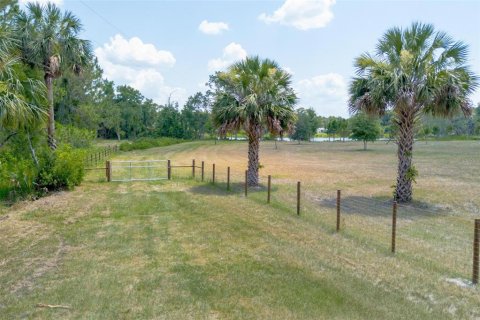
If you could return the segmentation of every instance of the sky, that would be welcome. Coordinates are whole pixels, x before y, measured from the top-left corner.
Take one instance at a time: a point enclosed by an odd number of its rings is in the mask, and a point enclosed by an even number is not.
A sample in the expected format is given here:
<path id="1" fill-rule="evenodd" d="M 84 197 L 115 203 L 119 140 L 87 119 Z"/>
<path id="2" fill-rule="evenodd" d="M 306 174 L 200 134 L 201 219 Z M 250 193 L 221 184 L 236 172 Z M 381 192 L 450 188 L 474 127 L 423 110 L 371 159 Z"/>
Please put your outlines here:
<path id="1" fill-rule="evenodd" d="M 84 26 L 81 36 L 91 41 L 105 77 L 119 85 L 126 84 L 138 89 L 144 96 L 164 105 L 169 98 L 183 104 L 188 97 L 198 91 L 205 91 L 209 75 L 224 69 L 233 62 L 251 55 L 273 59 L 293 75 L 292 84 L 299 97 L 298 107 L 312 107 L 319 115 L 348 117 L 347 96 L 348 85 L 354 73 L 353 60 L 360 54 L 373 51 L 378 40 L 388 29 L 396 26 L 407 27 L 415 21 L 433 24 L 437 30 L 445 31 L 456 40 L 468 43 L 470 51 L 469 58 L 473 72 L 480 75 L 480 0 L 462 1 L 351 0 L 347 1 L 337 0 L 229 1 L 134 1 L 54 0 L 62 9 L 72 11 L 82 22 Z M 470 97 L 475 104 L 480 103 L 480 89 Z"/>

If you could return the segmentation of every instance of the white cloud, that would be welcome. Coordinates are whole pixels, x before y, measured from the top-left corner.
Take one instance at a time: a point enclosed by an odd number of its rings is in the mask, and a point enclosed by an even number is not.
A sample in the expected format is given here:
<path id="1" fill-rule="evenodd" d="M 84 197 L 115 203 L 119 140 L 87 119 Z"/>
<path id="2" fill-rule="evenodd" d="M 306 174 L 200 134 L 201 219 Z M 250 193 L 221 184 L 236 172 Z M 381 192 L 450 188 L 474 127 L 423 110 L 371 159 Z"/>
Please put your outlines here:
<path id="1" fill-rule="evenodd" d="M 279 23 L 284 25 L 291 26 L 301 30 L 305 30 L 325 27 L 333 18 L 334 16 L 330 8 L 335 4 L 336 0 L 286 0 L 283 5 L 272 14 L 270 15 L 263 13 L 258 18 L 268 24 L 271 23 Z"/>
<path id="2" fill-rule="evenodd" d="M 303 107 L 313 107 L 319 115 L 326 116 L 348 116 L 348 85 L 344 78 L 340 74 L 334 73 L 329 73 L 301 80 L 294 85 L 300 99 L 299 105 Z"/>
<path id="3" fill-rule="evenodd" d="M 207 20 L 203 20 L 198 27 L 200 31 L 206 34 L 213 35 L 221 34 L 224 30 L 225 31 L 229 30 L 229 27 L 227 23 L 221 22 L 208 22 Z"/>
<path id="4" fill-rule="evenodd" d="M 50 2 L 51 3 L 55 4 L 55 5 L 59 6 L 63 4 L 63 0 L 21 0 L 18 2 L 22 5 L 26 5 L 28 3 L 38 3 L 42 5 L 45 5 Z"/>
<path id="5" fill-rule="evenodd" d="M 175 64 L 176 60 L 171 52 L 157 49 L 153 44 L 143 43 L 143 41 L 137 37 L 133 37 L 127 40 L 121 35 L 117 34 L 112 38 L 110 38 L 110 42 L 103 45 L 103 47 L 96 49 L 107 59 L 122 64 L 145 64 L 155 66 L 163 65 L 172 66 Z"/>
<path id="6" fill-rule="evenodd" d="M 178 101 L 181 105 L 186 99 L 186 90 L 182 88 L 167 85 L 161 72 L 160 68 L 164 66 L 171 67 L 175 64 L 175 59 L 172 53 L 167 51 L 159 50 L 152 44 L 145 43 L 140 39 L 136 37 L 126 40 L 121 35 L 117 35 L 101 47 L 95 49 L 95 53 L 98 59 L 100 65 L 104 71 L 104 76 L 117 84 L 128 85 L 140 91 L 146 98 L 150 98 L 156 102 L 161 104 L 165 103 L 171 94 L 173 100 Z"/>
<path id="7" fill-rule="evenodd" d="M 247 57 L 247 53 L 245 49 L 243 49 L 241 45 L 234 42 L 232 42 L 223 49 L 223 53 L 221 58 L 212 59 L 208 63 L 208 69 L 211 71 L 217 71 L 225 68 L 231 64 L 239 60 L 245 59 Z"/>

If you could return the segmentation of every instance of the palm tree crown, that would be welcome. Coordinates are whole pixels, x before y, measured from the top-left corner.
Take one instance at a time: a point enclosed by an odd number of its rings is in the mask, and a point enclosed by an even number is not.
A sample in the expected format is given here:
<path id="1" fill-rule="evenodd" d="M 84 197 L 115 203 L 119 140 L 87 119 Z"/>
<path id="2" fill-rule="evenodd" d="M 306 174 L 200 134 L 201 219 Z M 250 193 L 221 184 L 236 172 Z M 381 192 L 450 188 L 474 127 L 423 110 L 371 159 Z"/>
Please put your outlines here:
<path id="1" fill-rule="evenodd" d="M 44 78 L 47 89 L 47 94 L 49 105 L 49 122 L 48 126 L 49 142 L 52 148 L 55 148 L 54 131 L 53 80 L 60 76 L 64 68 L 71 68 L 75 74 L 79 74 L 84 66 L 90 62 L 92 57 L 92 53 L 90 42 L 79 38 L 78 35 L 82 29 L 81 21 L 68 10 L 62 13 L 58 7 L 51 3 L 44 6 L 38 3 L 29 3 L 25 11 L 20 12 L 16 20 L 17 32 L 21 46 L 22 56 L 23 61 L 30 66 L 40 68 L 44 73 Z"/>
<path id="2" fill-rule="evenodd" d="M 460 111 L 467 115 L 471 113 L 472 107 L 468 97 L 478 85 L 478 78 L 467 65 L 468 47 L 464 43 L 455 41 L 444 32 L 435 31 L 433 26 L 429 24 L 414 23 L 408 29 L 393 28 L 387 31 L 377 45 L 375 54 L 364 53 L 355 60 L 356 74 L 350 85 L 350 99 L 349 104 L 351 113 L 362 111 L 374 115 L 382 115 L 388 108 L 394 111 L 394 123 L 398 131 L 397 137 L 399 164 L 395 198 L 400 201 L 410 201 L 412 197 L 411 183 L 416 172 L 411 162 L 416 121 L 421 113 L 427 113 L 437 116 L 449 117 Z"/>
<path id="3" fill-rule="evenodd" d="M 15 54 L 17 46 L 14 38 L 6 26 L 0 26 L 0 123 L 0 128 L 5 128 L 15 130 L 20 127 L 27 126 L 43 120 L 46 114 L 45 110 L 41 107 L 44 102 L 45 94 L 45 88 L 42 82 L 27 77 L 21 72 L 20 63 L 20 57 Z"/>
<path id="4" fill-rule="evenodd" d="M 281 69 L 276 62 L 268 59 L 262 60 L 257 56 L 249 57 L 230 66 L 226 72 L 218 72 L 213 78 L 213 82 L 216 88 L 215 100 L 213 106 L 213 116 L 214 122 L 219 129 L 220 134 L 224 135 L 228 132 L 235 132 L 243 128 L 247 134 L 249 142 L 249 185 L 258 185 L 258 161 L 259 141 L 263 132 L 267 130 L 274 134 L 282 134 L 292 128 L 295 118 L 293 107 L 298 99 L 291 86 L 291 75 Z"/>

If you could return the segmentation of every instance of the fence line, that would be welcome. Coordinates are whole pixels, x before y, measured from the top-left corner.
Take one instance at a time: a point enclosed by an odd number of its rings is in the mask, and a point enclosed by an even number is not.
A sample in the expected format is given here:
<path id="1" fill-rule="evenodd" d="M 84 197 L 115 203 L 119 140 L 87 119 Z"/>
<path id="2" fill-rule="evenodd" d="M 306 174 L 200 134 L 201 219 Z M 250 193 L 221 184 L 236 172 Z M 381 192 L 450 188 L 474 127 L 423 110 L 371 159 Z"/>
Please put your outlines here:
<path id="1" fill-rule="evenodd" d="M 293 214 L 296 202 L 296 213 L 307 219 L 312 219 L 348 236 L 391 253 L 412 256 L 418 264 L 427 265 L 434 263 L 450 274 L 458 274 L 465 278 L 468 272 L 472 272 L 472 283 L 477 284 L 479 275 L 480 233 L 480 219 L 472 226 L 473 219 L 449 214 L 445 208 L 430 208 L 423 205 L 398 204 L 391 198 L 364 197 L 341 190 L 318 190 L 318 186 L 304 185 L 298 180 L 296 184 L 291 180 L 281 180 L 281 184 L 273 179 L 271 174 L 261 179 L 266 182 L 266 186 L 252 189 L 252 196 L 258 197 L 264 194 L 267 203 L 291 204 Z M 191 179 L 201 182 L 207 182 L 228 192 L 240 193 L 243 191 L 245 197 L 249 196 L 248 170 L 243 177 L 240 171 L 234 171 L 229 167 L 221 168 L 212 163 L 208 166 L 203 160 L 199 167 L 193 159 L 190 166 L 168 160 L 168 179 Z M 448 227 L 448 235 L 441 234 L 437 229 Z M 198 167 L 201 171 L 200 177 L 195 171 Z M 431 217 L 437 218 L 432 222 Z"/>

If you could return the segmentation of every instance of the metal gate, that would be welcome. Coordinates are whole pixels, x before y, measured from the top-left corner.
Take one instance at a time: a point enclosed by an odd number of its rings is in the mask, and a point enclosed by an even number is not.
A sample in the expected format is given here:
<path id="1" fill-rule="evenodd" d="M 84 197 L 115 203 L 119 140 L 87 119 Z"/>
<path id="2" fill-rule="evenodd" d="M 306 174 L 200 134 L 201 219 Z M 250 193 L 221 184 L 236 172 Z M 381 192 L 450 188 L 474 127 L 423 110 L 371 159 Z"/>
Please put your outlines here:
<path id="1" fill-rule="evenodd" d="M 110 177 L 111 181 L 151 181 L 168 179 L 168 160 L 128 160 L 126 161 L 110 161 Z"/>

